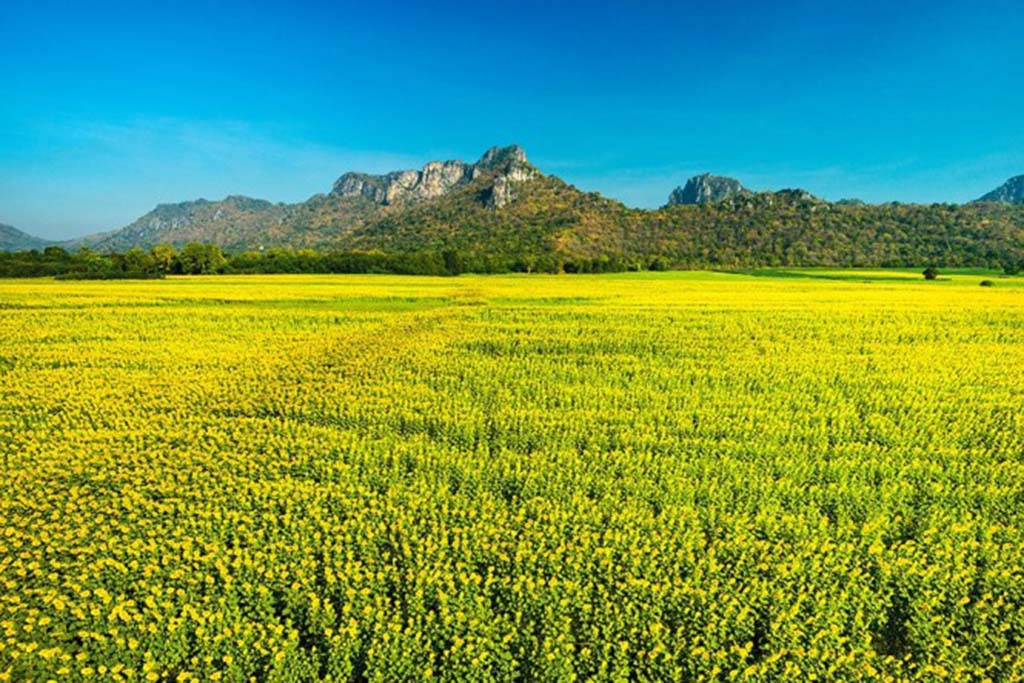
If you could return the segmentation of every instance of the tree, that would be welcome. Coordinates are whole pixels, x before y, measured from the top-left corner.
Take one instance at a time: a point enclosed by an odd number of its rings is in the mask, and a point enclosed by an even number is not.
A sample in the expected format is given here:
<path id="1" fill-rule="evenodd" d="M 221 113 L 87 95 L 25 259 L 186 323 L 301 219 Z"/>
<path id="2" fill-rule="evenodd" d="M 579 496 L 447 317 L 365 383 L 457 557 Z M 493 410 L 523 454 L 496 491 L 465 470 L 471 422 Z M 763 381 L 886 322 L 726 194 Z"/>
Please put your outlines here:
<path id="1" fill-rule="evenodd" d="M 923 275 L 926 280 L 933 280 L 937 279 L 939 273 L 936 267 L 930 266 L 923 271 Z"/>
<path id="2" fill-rule="evenodd" d="M 151 272 L 154 268 L 154 259 L 141 248 L 136 247 L 128 250 L 123 255 L 122 262 L 124 272 L 137 273 Z"/>
<path id="3" fill-rule="evenodd" d="M 210 274 L 222 272 L 227 264 L 227 261 L 218 245 L 212 244 L 188 243 L 179 253 L 176 259 L 176 270 L 183 274 Z"/>
<path id="4" fill-rule="evenodd" d="M 463 272 L 463 265 L 458 253 L 453 250 L 443 250 L 442 255 L 446 272 L 451 275 L 457 275 Z"/>
<path id="5" fill-rule="evenodd" d="M 66 250 L 58 246 L 47 246 L 43 251 L 44 258 L 49 261 L 58 261 L 62 262 L 69 259 L 69 255 Z"/>
<path id="6" fill-rule="evenodd" d="M 76 251 L 73 257 L 73 270 L 86 273 L 100 273 L 111 269 L 110 259 L 103 256 L 97 253 L 88 247 L 83 246 Z"/>
<path id="7" fill-rule="evenodd" d="M 166 244 L 155 245 L 151 250 L 150 253 L 155 269 L 162 273 L 167 273 L 171 272 L 174 262 L 176 254 L 173 246 Z"/>

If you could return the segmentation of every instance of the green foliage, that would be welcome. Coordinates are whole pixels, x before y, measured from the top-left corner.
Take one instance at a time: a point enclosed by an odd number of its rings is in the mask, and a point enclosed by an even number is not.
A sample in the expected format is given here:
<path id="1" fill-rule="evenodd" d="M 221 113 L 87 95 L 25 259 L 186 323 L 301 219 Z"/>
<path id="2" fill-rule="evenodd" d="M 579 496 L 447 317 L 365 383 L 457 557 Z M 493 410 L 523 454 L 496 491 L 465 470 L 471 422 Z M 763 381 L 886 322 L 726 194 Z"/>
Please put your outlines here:
<path id="1" fill-rule="evenodd" d="M 550 272 L 564 269 L 551 265 L 550 258 L 580 273 L 582 261 L 617 260 L 623 270 L 654 267 L 731 269 L 774 266 L 870 267 L 919 267 L 927 263 L 946 268 L 971 267 L 994 268 L 1007 263 L 1024 264 L 1024 206 L 996 205 L 829 204 L 795 192 L 765 193 L 709 205 L 669 207 L 655 211 L 633 210 L 595 194 L 581 192 L 553 177 L 544 177 L 518 185 L 516 200 L 497 211 L 478 200 L 486 185 L 469 185 L 441 199 L 407 207 L 394 207 L 366 219 L 331 240 L 340 246 L 388 252 L 430 250 L 455 252 L 466 257 L 481 253 L 516 270 Z"/>
<path id="2" fill-rule="evenodd" d="M 204 200 L 162 205 L 126 228 L 89 242 L 96 251 L 122 253 L 134 247 L 159 247 L 160 253 L 150 251 L 159 272 L 171 272 L 168 250 L 196 242 L 214 244 L 234 255 L 259 251 L 262 266 L 271 269 L 266 253 L 276 248 L 337 253 L 386 254 L 399 259 L 384 268 L 395 272 L 597 272 L 651 267 L 737 269 L 764 267 L 920 267 L 929 263 L 942 268 L 1001 267 L 1011 274 L 1024 268 L 1024 206 L 987 202 L 962 205 L 871 204 L 849 201 L 826 203 L 798 190 L 736 195 L 717 203 L 671 206 L 656 210 L 636 210 L 594 193 L 583 192 L 551 175 L 507 184 L 512 200 L 498 208 L 494 207 L 496 172 L 485 169 L 473 180 L 436 199 L 379 204 L 363 196 L 317 195 L 302 203 L 286 205 L 236 196 L 213 202 Z M 296 269 L 335 272 L 338 268 L 278 254 L 273 268 L 286 273 Z M 198 263 L 191 252 L 178 260 L 186 272 L 212 272 L 219 266 Z"/>
<path id="3" fill-rule="evenodd" d="M 1002 268 L 1008 275 L 1024 271 L 1024 205 L 979 204 L 949 205 L 826 203 L 795 191 L 741 196 L 715 204 L 674 206 L 654 211 L 634 210 L 593 193 L 584 193 L 554 177 L 540 177 L 514 185 L 515 199 L 500 209 L 486 205 L 492 179 L 484 176 L 438 199 L 393 206 L 377 206 L 365 199 L 319 196 L 286 211 L 282 206 L 241 199 L 161 207 L 157 213 L 166 218 L 181 217 L 207 222 L 189 229 L 209 238 L 206 244 L 156 245 L 145 255 L 130 249 L 149 233 L 125 234 L 101 244 L 116 253 L 89 260 L 81 250 L 72 257 L 25 252 L 0 255 L 0 275 L 57 275 L 70 269 L 85 272 L 145 272 L 202 274 L 219 272 L 282 273 L 319 272 L 441 274 L 522 272 L 575 273 L 704 268 L 730 270 L 770 267 L 871 267 Z M 255 251 L 253 243 L 278 245 Z"/>
<path id="4" fill-rule="evenodd" d="M 227 265 L 227 261 L 219 246 L 212 244 L 193 243 L 186 244 L 177 255 L 173 265 L 176 273 L 194 275 L 222 273 Z"/>
<path id="5" fill-rule="evenodd" d="M 166 244 L 152 246 L 150 253 L 155 271 L 163 273 L 169 273 L 173 271 L 176 254 L 174 247 Z"/>
<path id="6" fill-rule="evenodd" d="M 60 247 L 50 246 L 41 252 L 35 251 L 8 253 L 0 253 L 0 277 L 54 277 L 67 280 L 80 279 L 151 279 L 162 276 L 164 271 L 160 271 L 151 255 L 138 248 L 132 249 L 122 254 L 101 254 L 85 246 L 71 253 Z"/>

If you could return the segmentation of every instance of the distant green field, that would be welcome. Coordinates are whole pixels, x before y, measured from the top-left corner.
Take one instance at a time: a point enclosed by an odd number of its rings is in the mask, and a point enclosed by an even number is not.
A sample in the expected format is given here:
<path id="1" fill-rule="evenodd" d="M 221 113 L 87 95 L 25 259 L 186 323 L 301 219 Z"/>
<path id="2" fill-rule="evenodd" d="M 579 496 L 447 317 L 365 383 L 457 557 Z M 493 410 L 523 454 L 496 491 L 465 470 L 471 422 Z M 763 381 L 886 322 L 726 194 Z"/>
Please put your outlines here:
<path id="1" fill-rule="evenodd" d="M 222 276 L 110 282 L 0 281 L 0 680 L 443 681 L 1022 680 L 1024 669 L 1024 279 L 977 271 L 950 271 L 927 283 L 918 271 L 776 269 L 741 274 L 690 272 L 563 276 Z"/>
<path id="2" fill-rule="evenodd" d="M 786 278 L 807 278 L 831 280 L 845 280 L 861 282 L 907 280 L 923 280 L 922 269 L 836 269 L 814 268 L 764 268 L 740 271 L 740 274 L 761 277 Z M 935 282 L 955 282 L 963 284 L 977 284 L 986 279 L 996 285 L 1016 287 L 1024 286 L 1024 277 L 1008 277 L 998 270 L 971 268 L 941 270 Z"/>

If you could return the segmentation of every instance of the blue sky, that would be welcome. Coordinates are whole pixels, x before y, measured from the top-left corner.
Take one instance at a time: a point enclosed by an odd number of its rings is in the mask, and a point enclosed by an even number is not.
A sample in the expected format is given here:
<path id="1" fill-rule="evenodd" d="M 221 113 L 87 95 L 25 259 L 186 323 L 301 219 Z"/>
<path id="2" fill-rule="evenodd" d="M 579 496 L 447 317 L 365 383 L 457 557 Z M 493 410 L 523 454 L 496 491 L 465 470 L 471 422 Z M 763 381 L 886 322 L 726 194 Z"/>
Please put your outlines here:
<path id="1" fill-rule="evenodd" d="M 327 189 L 344 170 L 384 171 L 419 165 L 432 158 L 476 158 L 490 145 L 518 142 L 541 169 L 635 206 L 660 206 L 673 187 L 702 171 L 733 175 L 755 190 L 800 186 L 831 200 L 853 195 L 871 201 L 968 201 L 1024 170 L 1024 9 L 1019 0 L 968 1 L 666 2 L 404 2 L 67 2 L 6 0 L 0 6 L 0 221 L 48 238 L 63 238 L 122 226 L 159 203 L 239 193 L 280 201 L 296 201 Z"/>

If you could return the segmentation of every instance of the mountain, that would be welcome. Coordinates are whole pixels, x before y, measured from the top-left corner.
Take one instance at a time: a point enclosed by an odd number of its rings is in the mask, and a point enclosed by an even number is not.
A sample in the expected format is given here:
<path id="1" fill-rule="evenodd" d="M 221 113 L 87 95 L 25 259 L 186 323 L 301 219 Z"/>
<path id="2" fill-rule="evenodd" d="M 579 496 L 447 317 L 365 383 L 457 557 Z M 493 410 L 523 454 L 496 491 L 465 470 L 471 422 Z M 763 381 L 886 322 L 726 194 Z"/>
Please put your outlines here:
<path id="1" fill-rule="evenodd" d="M 528 162 L 521 147 L 515 146 L 490 148 L 476 164 L 456 160 L 428 162 L 421 170 L 409 170 L 393 172 L 385 175 L 372 175 L 361 173 L 347 173 L 341 176 L 335 184 L 331 194 L 344 198 L 363 197 L 379 205 L 389 205 L 441 197 L 462 186 L 466 185 L 483 176 L 493 175 L 504 187 L 490 197 L 491 204 L 497 207 L 504 206 L 513 197 L 507 189 L 508 183 L 525 181 L 539 174 Z"/>
<path id="2" fill-rule="evenodd" d="M 53 243 L 47 240 L 35 237 L 21 231 L 9 225 L 4 224 L 0 224 L 0 251 L 16 251 L 38 249 L 42 249 Z"/>
<path id="3" fill-rule="evenodd" d="M 211 241 L 226 245 L 238 241 L 244 241 L 252 231 L 262 228 L 284 213 L 283 205 L 241 196 L 230 196 L 220 201 L 210 201 L 203 199 L 173 204 L 162 204 L 122 229 L 81 239 L 78 243 L 102 251 L 123 251 L 137 246 L 150 247 L 159 243 L 183 244 L 194 241 L 204 242 Z"/>
<path id="4" fill-rule="evenodd" d="M 980 197 L 976 202 L 994 202 L 1016 204 L 1024 203 L 1024 175 L 1019 175 L 1008 180 L 998 188 Z"/>
<path id="5" fill-rule="evenodd" d="M 1024 204 L 985 202 L 965 205 L 867 204 L 852 201 L 829 203 L 799 189 L 752 193 L 735 180 L 708 175 L 698 176 L 673 193 L 673 202 L 658 210 L 633 209 L 593 192 L 584 192 L 554 175 L 545 175 L 529 163 L 521 147 L 492 147 L 477 162 L 436 161 L 417 169 L 384 174 L 346 173 L 337 179 L 330 191 L 291 205 L 238 196 L 161 205 L 125 228 L 79 241 L 100 251 L 119 251 L 163 243 L 179 246 L 194 241 L 215 243 L 232 252 L 264 251 L 275 248 L 374 251 L 387 254 L 442 253 L 461 260 L 461 270 L 535 269 L 539 270 L 602 269 L 670 264 L 679 267 L 832 266 L 889 266 L 992 267 L 1024 260 Z"/>
<path id="6" fill-rule="evenodd" d="M 689 179 L 684 187 L 676 187 L 669 196 L 668 206 L 715 203 L 730 198 L 748 196 L 752 194 L 736 179 L 704 173 Z"/>
<path id="7" fill-rule="evenodd" d="M 375 214 L 347 233 L 340 244 L 346 248 L 395 252 L 457 250 L 481 259 L 525 256 L 546 257 L 569 251 L 582 255 L 597 255 L 606 249 L 622 252 L 629 240 L 629 226 L 638 221 L 646 214 L 594 193 L 585 193 L 556 177 L 536 174 L 529 177 L 515 176 L 480 177 L 438 199 Z"/>
<path id="8" fill-rule="evenodd" d="M 778 266 L 911 267 L 933 263 L 943 267 L 1002 267 L 1003 263 L 1024 257 L 1024 205 L 976 204 L 960 206 L 948 204 L 841 204 L 822 201 L 799 189 L 769 193 L 758 193 L 746 200 L 699 206 L 687 205 L 671 206 L 650 214 L 644 222 L 644 232 L 633 237 L 632 243 L 653 243 L 674 263 L 731 267 Z"/>
<path id="9" fill-rule="evenodd" d="M 231 196 L 219 201 L 198 200 L 176 204 L 162 204 L 124 228 L 85 239 L 79 242 L 100 251 L 120 251 L 137 246 L 150 247 L 161 242 L 179 246 L 189 242 L 210 242 L 234 250 L 280 246 L 301 247 L 336 246 L 348 243 L 346 236 L 375 220 L 385 221 L 419 203 L 438 200 L 452 193 L 472 186 L 473 204 L 493 211 L 504 207 L 516 198 L 517 186 L 542 175 L 528 161 L 522 148 L 514 146 L 490 148 L 475 164 L 454 160 L 429 162 L 422 169 L 398 171 L 382 175 L 349 172 L 338 178 L 329 194 L 315 195 L 306 201 L 295 204 L 280 204 L 239 196 Z"/>
<path id="10" fill-rule="evenodd" d="M 485 178 L 463 185 L 441 197 L 405 207 L 389 207 L 349 231 L 333 246 L 390 253 L 453 250 L 466 257 L 473 267 L 523 267 L 548 270 L 647 266 L 657 262 L 680 267 L 832 266 L 891 267 L 934 263 L 944 267 L 971 266 L 996 267 L 1024 256 L 1024 206 L 991 205 L 831 204 L 800 189 L 753 193 L 710 204 L 668 206 L 658 210 L 631 209 L 614 200 L 580 190 L 554 176 L 538 176 L 516 185 L 516 198 L 498 211 L 480 199 L 487 192 Z"/>

